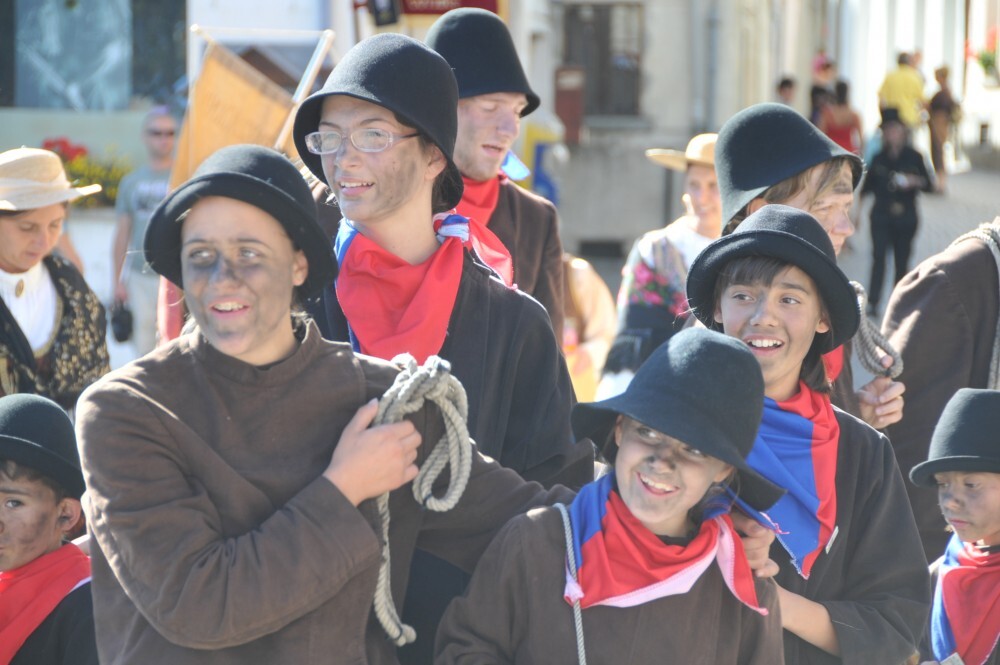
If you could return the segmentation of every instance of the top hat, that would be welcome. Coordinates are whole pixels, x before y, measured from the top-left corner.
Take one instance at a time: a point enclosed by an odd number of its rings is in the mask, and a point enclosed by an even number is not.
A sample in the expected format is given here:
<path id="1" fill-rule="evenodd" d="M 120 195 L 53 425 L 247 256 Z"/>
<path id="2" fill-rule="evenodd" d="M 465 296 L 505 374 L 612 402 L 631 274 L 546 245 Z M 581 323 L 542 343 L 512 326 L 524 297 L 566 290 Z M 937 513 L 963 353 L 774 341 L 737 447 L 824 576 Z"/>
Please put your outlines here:
<path id="1" fill-rule="evenodd" d="M 306 99 L 296 113 L 293 130 L 294 142 L 302 160 L 315 176 L 326 183 L 321 156 L 308 152 L 304 136 L 318 130 L 324 99 L 334 95 L 344 95 L 372 103 L 387 109 L 429 138 L 443 153 L 447 161 L 443 193 L 446 210 L 454 207 L 461 199 L 464 185 L 459 171 L 452 158 L 457 134 L 457 85 L 450 66 L 439 54 L 412 38 L 397 33 L 382 33 L 363 40 L 350 49 L 336 66 L 321 89 Z"/>
<path id="2" fill-rule="evenodd" d="M 66 202 L 101 191 L 102 186 L 98 184 L 76 187 L 71 186 L 66 176 L 62 161 L 57 154 L 47 150 L 22 147 L 0 153 L 0 210 L 11 211 L 26 211 Z"/>
<path id="3" fill-rule="evenodd" d="M 85 489 L 73 425 L 65 411 L 56 403 L 46 398 L 32 394 L 15 394 L 0 397 L 0 457 L 32 469 L 54 480 L 74 498 L 81 498 Z"/>
<path id="4" fill-rule="evenodd" d="M 807 213 L 788 206 L 770 203 L 748 217 L 731 234 L 713 241 L 693 261 L 688 273 L 687 292 L 690 306 L 699 320 L 710 328 L 721 329 L 715 318 L 715 286 L 721 272 L 734 259 L 753 256 L 772 257 L 799 268 L 811 277 L 816 284 L 830 318 L 831 332 L 817 334 L 821 351 L 827 352 L 842 344 L 855 334 L 861 320 L 855 289 L 837 265 L 833 245 L 825 231 L 816 219 Z"/>
<path id="5" fill-rule="evenodd" d="M 856 188 L 863 174 L 863 162 L 859 157 L 836 144 L 799 113 L 780 103 L 763 103 L 746 108 L 732 116 L 723 126 L 718 135 L 715 164 L 723 210 L 723 222 L 728 223 L 755 198 L 773 186 L 814 166 L 838 157 L 848 157 L 852 168 L 853 184 Z"/>
<path id="6" fill-rule="evenodd" d="M 685 172 L 690 165 L 699 165 L 714 168 L 714 157 L 717 134 L 710 133 L 697 135 L 690 140 L 685 150 L 681 151 L 670 149 L 646 149 L 645 154 L 648 159 L 668 169 Z"/>
<path id="7" fill-rule="evenodd" d="M 626 416 L 735 467 L 739 475 L 739 496 L 757 510 L 765 510 L 778 500 L 784 491 L 751 469 L 745 458 L 753 447 L 762 416 L 764 399 L 764 382 L 759 364 L 747 347 L 737 339 L 702 328 L 688 328 L 675 335 L 655 350 L 637 372 L 624 393 L 599 402 L 577 404 L 572 411 L 572 427 L 577 438 L 588 437 L 600 444 L 607 441 L 619 415 Z M 616 446 L 610 441 L 605 448 L 605 456 L 613 462 Z"/>
<path id="8" fill-rule="evenodd" d="M 917 485 L 931 487 L 935 485 L 934 474 L 947 471 L 1000 473 L 1000 448 L 997 444 L 997 434 L 1000 430 L 1000 391 L 966 388 L 962 388 L 948 402 L 935 428 L 930 442 L 927 460 L 913 467 L 909 474 L 912 481 Z"/>
<path id="9" fill-rule="evenodd" d="M 499 16 L 485 9 L 473 8 L 459 8 L 447 12 L 438 18 L 428 31 L 425 41 L 428 46 L 440 54 L 454 70 L 460 98 L 500 92 L 523 93 L 527 99 L 527 105 L 520 114 L 523 118 L 539 107 L 540 100 L 529 85 L 507 26 Z"/>
<path id="10" fill-rule="evenodd" d="M 281 224 L 296 248 L 303 251 L 308 261 L 308 275 L 298 291 L 306 298 L 317 293 L 332 279 L 335 268 L 330 241 L 318 225 L 315 203 L 308 185 L 302 175 L 288 159 L 272 149 L 256 145 L 235 145 L 222 148 L 207 158 L 188 180 L 167 196 L 152 213 L 144 239 L 145 259 L 154 270 L 183 289 L 181 262 L 181 217 L 204 197 L 218 196 L 239 200 L 266 211 Z"/>

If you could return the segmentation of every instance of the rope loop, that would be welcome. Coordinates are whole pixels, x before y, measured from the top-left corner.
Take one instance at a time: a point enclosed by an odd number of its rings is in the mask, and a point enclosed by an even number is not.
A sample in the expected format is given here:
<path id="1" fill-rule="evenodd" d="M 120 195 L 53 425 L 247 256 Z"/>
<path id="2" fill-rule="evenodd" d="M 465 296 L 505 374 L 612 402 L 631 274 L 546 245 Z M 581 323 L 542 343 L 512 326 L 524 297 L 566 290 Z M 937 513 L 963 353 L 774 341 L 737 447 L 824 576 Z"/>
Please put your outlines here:
<path id="1" fill-rule="evenodd" d="M 433 355 L 420 367 L 409 353 L 394 357 L 393 362 L 402 368 L 392 385 L 380 399 L 373 426 L 395 423 L 420 410 L 428 401 L 434 403 L 440 411 L 445 425 L 444 435 L 435 445 L 413 482 L 413 492 L 416 502 L 429 510 L 444 512 L 454 507 L 464 492 L 470 475 L 473 451 L 467 427 L 468 403 L 464 387 L 451 373 L 450 362 Z M 389 540 L 389 492 L 376 498 L 381 527 L 382 556 L 373 605 L 379 622 L 392 642 L 398 647 L 414 642 L 416 635 L 413 628 L 402 623 L 391 597 L 391 562 Z M 438 497 L 433 494 L 433 486 L 446 468 L 450 468 L 450 482 L 444 494 Z"/>
<path id="2" fill-rule="evenodd" d="M 868 371 L 877 376 L 886 376 L 893 379 L 897 378 L 903 371 L 903 361 L 901 355 L 881 333 L 874 323 L 866 315 L 867 293 L 864 287 L 859 282 L 850 281 L 855 291 L 860 312 L 860 322 L 856 337 L 860 343 L 856 345 L 860 362 Z M 881 363 L 880 351 L 891 357 L 893 361 L 889 368 L 885 368 Z"/>

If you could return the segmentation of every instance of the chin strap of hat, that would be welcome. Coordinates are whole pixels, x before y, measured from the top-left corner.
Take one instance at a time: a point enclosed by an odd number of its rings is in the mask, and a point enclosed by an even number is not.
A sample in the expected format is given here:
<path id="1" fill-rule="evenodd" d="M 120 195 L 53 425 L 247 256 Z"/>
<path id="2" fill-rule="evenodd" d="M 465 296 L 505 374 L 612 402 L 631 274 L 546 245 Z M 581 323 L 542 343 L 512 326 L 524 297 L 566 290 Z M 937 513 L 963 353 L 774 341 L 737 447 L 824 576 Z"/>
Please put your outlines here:
<path id="1" fill-rule="evenodd" d="M 997 265 L 998 273 L 1000 275 L 1000 216 L 992 222 L 982 224 L 977 228 L 957 238 L 952 244 L 956 244 L 971 239 L 977 239 L 983 242 L 991 252 Z M 993 345 L 987 387 L 996 390 L 1000 390 L 1000 319 L 998 319 Z"/>
<path id="2" fill-rule="evenodd" d="M 866 316 L 867 292 L 860 283 L 852 280 L 851 284 L 855 291 L 861 316 L 857 336 L 859 342 L 856 346 L 861 364 L 869 371 L 876 376 L 887 376 L 893 379 L 897 378 L 903 371 L 903 361 L 901 355 L 881 333 L 876 325 Z M 882 356 L 881 351 L 892 358 L 893 362 L 888 368 L 884 367 L 881 362 Z"/>
<path id="3" fill-rule="evenodd" d="M 472 448 L 467 425 L 468 403 L 464 387 L 451 373 L 449 362 L 433 355 L 420 367 L 409 353 L 393 358 L 394 363 L 402 366 L 402 370 L 380 400 L 373 425 L 396 423 L 419 410 L 428 400 L 437 406 L 444 420 L 445 434 L 436 444 L 412 483 L 415 501 L 429 510 L 444 512 L 455 506 L 466 488 L 471 470 Z M 389 492 L 376 499 L 381 526 L 382 560 L 378 575 L 374 600 L 374 609 L 380 624 L 397 647 L 415 641 L 416 634 L 413 628 L 402 623 L 394 605 L 391 593 L 389 530 Z M 450 466 L 450 483 L 441 498 L 433 495 L 433 485 L 447 466 Z"/>

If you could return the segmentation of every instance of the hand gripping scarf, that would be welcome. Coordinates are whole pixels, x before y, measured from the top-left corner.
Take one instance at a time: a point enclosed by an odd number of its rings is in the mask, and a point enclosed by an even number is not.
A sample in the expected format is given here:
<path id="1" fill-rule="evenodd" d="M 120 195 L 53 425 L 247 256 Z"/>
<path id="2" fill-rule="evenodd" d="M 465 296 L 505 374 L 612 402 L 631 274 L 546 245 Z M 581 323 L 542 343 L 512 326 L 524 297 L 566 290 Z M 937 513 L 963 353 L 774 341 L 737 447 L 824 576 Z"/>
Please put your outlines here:
<path id="1" fill-rule="evenodd" d="M 943 663 L 956 652 L 966 665 L 983 665 L 997 646 L 1000 635 L 1000 552 L 984 552 L 971 543 L 963 543 L 955 533 L 949 542 L 940 568 L 931 611 L 931 642 L 935 658 Z"/>
<path id="2" fill-rule="evenodd" d="M 774 526 L 780 543 L 788 551 L 799 574 L 807 580 L 816 560 L 822 551 L 831 547 L 837 531 L 836 471 L 840 429 L 828 396 L 816 392 L 800 381 L 800 392 L 789 400 L 779 403 L 765 397 L 764 413 L 758 435 L 747 461 L 752 468 L 772 482 L 786 489 L 787 493 L 764 514 L 739 501 L 740 508 L 763 524 Z"/>
<path id="3" fill-rule="evenodd" d="M 420 365 L 430 356 L 438 353 L 444 343 L 461 279 L 464 256 L 463 240 L 465 220 L 455 215 L 435 216 L 440 246 L 424 263 L 412 265 L 388 251 L 358 232 L 349 219 L 342 220 L 334 244 L 340 271 L 335 286 L 337 297 L 350 327 L 351 343 L 355 350 L 388 360 L 401 353 L 411 353 Z"/>
<path id="4" fill-rule="evenodd" d="M 578 573 L 574 581 L 567 564 L 564 597 L 569 604 L 579 599 L 582 608 L 598 605 L 632 607 L 669 596 L 687 593 L 713 562 L 717 563 L 729 589 L 740 602 L 766 616 L 767 610 L 759 606 L 753 576 L 740 541 L 727 514 L 728 502 L 707 513 L 694 539 L 686 546 L 667 544 L 643 525 L 629 510 L 615 488 L 613 473 L 583 487 L 568 509 Z"/>
<path id="5" fill-rule="evenodd" d="M 25 565 L 13 570 L 0 572 L 0 663 L 9 663 L 29 637 L 69 593 L 90 579 L 90 560 L 76 545 L 67 544 L 54 551 L 44 555 Z"/>
<path id="6" fill-rule="evenodd" d="M 500 275 L 506 285 L 514 286 L 512 259 L 509 251 L 500 240 L 487 226 L 498 202 L 500 185 L 508 179 L 501 173 L 495 178 L 482 182 L 463 177 L 465 187 L 462 198 L 455 210 L 461 216 L 468 218 L 470 230 L 470 246 L 484 262 Z"/>

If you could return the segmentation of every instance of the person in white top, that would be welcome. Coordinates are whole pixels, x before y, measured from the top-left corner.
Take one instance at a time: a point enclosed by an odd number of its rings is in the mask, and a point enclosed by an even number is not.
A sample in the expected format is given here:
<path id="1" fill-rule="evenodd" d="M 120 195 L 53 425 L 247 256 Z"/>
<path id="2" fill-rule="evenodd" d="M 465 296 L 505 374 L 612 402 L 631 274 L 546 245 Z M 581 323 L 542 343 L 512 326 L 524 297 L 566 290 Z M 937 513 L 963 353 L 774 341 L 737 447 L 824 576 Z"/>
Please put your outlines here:
<path id="1" fill-rule="evenodd" d="M 683 201 L 686 213 L 663 228 L 647 232 L 634 243 L 622 272 L 623 279 L 618 295 L 618 331 L 604 367 L 603 376 L 597 390 L 597 399 L 605 399 L 624 391 L 637 369 L 656 348 L 685 326 L 690 315 L 685 288 L 688 266 L 704 248 L 722 233 L 722 208 L 714 165 L 715 134 L 701 134 L 692 138 L 684 151 L 669 149 L 648 149 L 645 154 L 653 162 L 663 167 L 685 173 Z"/>
<path id="2" fill-rule="evenodd" d="M 0 396 L 18 393 L 35 393 L 51 399 L 70 410 L 84 388 L 110 369 L 105 340 L 105 310 L 72 263 L 52 253 L 60 238 L 70 201 L 101 191 L 101 185 L 74 187 L 68 182 L 60 157 L 51 151 L 29 148 L 20 148 L 0 153 Z"/>

